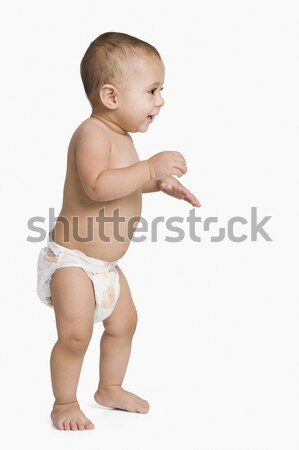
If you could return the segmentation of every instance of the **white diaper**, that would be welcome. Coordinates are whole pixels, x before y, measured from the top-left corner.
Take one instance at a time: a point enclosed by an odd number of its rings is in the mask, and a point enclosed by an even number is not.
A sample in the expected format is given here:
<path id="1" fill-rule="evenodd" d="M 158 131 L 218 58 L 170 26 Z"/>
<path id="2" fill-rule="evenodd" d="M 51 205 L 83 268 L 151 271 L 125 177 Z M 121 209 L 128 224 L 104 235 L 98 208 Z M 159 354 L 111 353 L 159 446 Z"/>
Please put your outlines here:
<path id="1" fill-rule="evenodd" d="M 95 303 L 94 322 L 98 322 L 106 319 L 113 311 L 119 296 L 120 289 L 118 272 L 116 268 L 117 261 L 108 262 L 89 257 L 79 250 L 74 250 L 64 247 L 53 242 L 48 242 L 48 245 L 40 251 L 38 262 L 37 293 L 42 302 L 51 307 L 52 307 L 50 284 L 51 277 L 56 269 L 64 267 L 79 267 L 83 269 L 93 283 L 95 296 Z"/>

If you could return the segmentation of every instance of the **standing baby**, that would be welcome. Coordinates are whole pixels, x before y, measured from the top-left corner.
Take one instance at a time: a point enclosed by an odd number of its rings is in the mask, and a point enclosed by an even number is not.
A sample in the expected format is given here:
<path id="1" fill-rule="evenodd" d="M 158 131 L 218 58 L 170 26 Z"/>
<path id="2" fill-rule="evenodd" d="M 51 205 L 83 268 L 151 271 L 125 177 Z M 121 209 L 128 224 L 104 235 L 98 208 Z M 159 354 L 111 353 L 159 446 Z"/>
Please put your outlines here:
<path id="1" fill-rule="evenodd" d="M 174 177 L 180 177 L 188 171 L 184 157 L 178 151 L 162 151 L 146 160 L 140 161 L 129 133 L 145 132 L 158 114 L 164 103 L 161 93 L 164 80 L 164 66 L 158 50 L 150 44 L 130 35 L 109 31 L 97 37 L 89 46 L 81 62 L 81 75 L 85 91 L 92 108 L 91 116 L 80 125 L 73 134 L 69 146 L 62 209 L 54 228 L 50 233 L 47 247 L 41 250 L 38 263 L 38 295 L 44 303 L 54 308 L 58 338 L 51 354 L 51 378 L 55 400 L 51 414 L 52 423 L 60 430 L 92 430 L 94 426 L 81 410 L 77 398 L 77 389 L 82 363 L 92 335 L 94 322 L 103 321 L 104 329 L 100 345 L 99 384 L 94 396 L 95 401 L 102 405 L 132 412 L 147 413 L 149 409 L 147 401 L 122 388 L 130 354 L 132 341 L 137 321 L 137 314 L 126 278 L 117 262 L 127 251 L 132 235 L 132 218 L 135 229 L 141 213 L 142 193 L 161 191 L 198 207 L 201 203 Z"/>

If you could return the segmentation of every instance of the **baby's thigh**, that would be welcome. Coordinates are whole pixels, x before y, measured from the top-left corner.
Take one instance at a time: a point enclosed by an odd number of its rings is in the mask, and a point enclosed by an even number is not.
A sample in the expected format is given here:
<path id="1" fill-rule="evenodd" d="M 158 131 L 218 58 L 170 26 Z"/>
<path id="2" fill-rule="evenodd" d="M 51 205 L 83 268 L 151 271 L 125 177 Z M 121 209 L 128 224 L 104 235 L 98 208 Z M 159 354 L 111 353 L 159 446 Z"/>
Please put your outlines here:
<path id="1" fill-rule="evenodd" d="M 56 270 L 52 276 L 50 286 L 52 303 L 55 312 L 58 335 L 60 338 L 72 336 L 75 334 L 78 339 L 85 338 L 92 333 L 95 302 L 93 287 L 90 279 L 83 269 L 75 267 L 64 267 Z"/>
<path id="2" fill-rule="evenodd" d="M 111 315 L 106 319 L 103 322 L 105 329 L 108 333 L 113 335 L 126 333 L 129 332 L 134 332 L 136 327 L 137 321 L 137 312 L 134 304 L 129 286 L 126 278 L 119 266 L 114 267 L 117 269 L 119 274 L 120 292 L 116 305 Z"/>

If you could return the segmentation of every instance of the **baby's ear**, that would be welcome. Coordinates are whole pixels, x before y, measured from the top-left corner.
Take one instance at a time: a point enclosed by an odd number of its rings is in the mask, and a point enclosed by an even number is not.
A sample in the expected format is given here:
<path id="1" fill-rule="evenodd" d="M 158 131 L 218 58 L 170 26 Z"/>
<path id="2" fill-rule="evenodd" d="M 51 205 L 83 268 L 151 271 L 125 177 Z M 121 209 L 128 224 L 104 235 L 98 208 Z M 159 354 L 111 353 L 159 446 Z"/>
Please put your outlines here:
<path id="1" fill-rule="evenodd" d="M 105 84 L 100 88 L 99 93 L 101 101 L 105 107 L 106 106 L 109 109 L 113 110 L 117 108 L 117 94 L 116 89 L 113 85 L 107 84 Z"/>

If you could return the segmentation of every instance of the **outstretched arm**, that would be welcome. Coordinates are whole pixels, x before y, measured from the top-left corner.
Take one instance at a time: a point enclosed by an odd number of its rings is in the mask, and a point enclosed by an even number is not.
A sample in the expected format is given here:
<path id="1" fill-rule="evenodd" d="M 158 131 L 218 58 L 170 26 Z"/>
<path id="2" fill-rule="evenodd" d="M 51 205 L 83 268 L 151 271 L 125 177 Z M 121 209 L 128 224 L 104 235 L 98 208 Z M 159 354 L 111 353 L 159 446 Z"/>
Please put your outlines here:
<path id="1" fill-rule="evenodd" d="M 142 186 L 142 193 L 147 193 L 160 191 L 159 182 L 160 180 L 158 180 L 152 179 L 146 183 Z"/>
<path id="2" fill-rule="evenodd" d="M 193 206 L 200 207 L 201 205 L 198 199 L 188 190 L 173 176 L 169 176 L 162 179 L 157 182 L 159 189 L 163 192 L 178 199 L 182 199 L 188 202 Z"/>
<path id="3" fill-rule="evenodd" d="M 196 197 L 189 191 L 173 176 L 169 176 L 158 180 L 151 180 L 145 184 L 142 188 L 142 193 L 145 193 L 161 191 L 165 193 L 178 199 L 183 199 L 188 202 L 192 204 L 193 206 L 200 207 L 200 203 Z"/>

